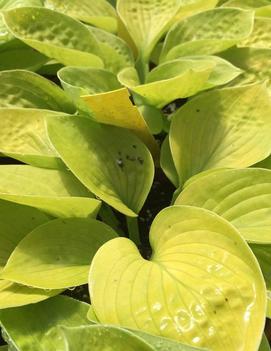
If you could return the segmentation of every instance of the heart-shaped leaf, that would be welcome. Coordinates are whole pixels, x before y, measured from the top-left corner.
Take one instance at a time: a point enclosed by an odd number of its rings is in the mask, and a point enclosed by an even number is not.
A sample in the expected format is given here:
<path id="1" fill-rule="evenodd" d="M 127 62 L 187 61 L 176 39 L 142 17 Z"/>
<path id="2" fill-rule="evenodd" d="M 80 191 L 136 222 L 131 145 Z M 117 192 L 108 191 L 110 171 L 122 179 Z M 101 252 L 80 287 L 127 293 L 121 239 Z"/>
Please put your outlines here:
<path id="1" fill-rule="evenodd" d="M 88 119 L 77 116 L 75 117 L 64 117 L 48 119 L 48 132 L 51 141 L 63 160 L 69 168 L 76 176 L 87 188 L 104 201 L 121 212 L 129 216 L 136 216 L 142 207 L 150 189 L 153 179 L 154 171 L 154 167 L 151 154 L 142 142 L 135 136 L 124 129 L 98 124 Z M 71 144 L 69 140 L 76 140 L 76 144 Z"/>
<path id="2" fill-rule="evenodd" d="M 2 274 L 2 278 L 18 283 L 44 289 L 59 289 L 86 284 L 88 280 L 89 265 L 98 248 L 107 241 L 117 236 L 111 228 L 102 222 L 91 219 L 57 219 L 36 228 L 22 239 L 11 255 L 6 265 Z"/>
<path id="3" fill-rule="evenodd" d="M 147 61 L 154 47 L 167 28 L 168 25 L 177 12 L 180 6 L 180 1 L 176 0 L 118 0 L 117 5 L 117 10 L 121 19 L 135 43 L 141 56 L 143 57 L 144 61 Z"/>
<path id="4" fill-rule="evenodd" d="M 0 108 L 13 108 L 17 107 L 28 108 L 33 108 L 58 111 L 63 111 L 67 113 L 75 113 L 75 108 L 64 92 L 56 85 L 52 82 L 32 72 L 24 70 L 11 70 L 0 72 Z M 1 109 L 0 114 L 1 116 Z"/>
<path id="5" fill-rule="evenodd" d="M 226 219 L 236 227 L 247 241 L 260 244 L 265 243 L 271 244 L 271 222 L 270 218 L 271 208 L 271 171 L 262 169 L 252 168 L 247 169 L 225 170 L 211 173 L 199 178 L 186 187 L 176 200 L 175 204 L 201 207 L 213 211 Z"/>
<path id="6" fill-rule="evenodd" d="M 215 351 L 238 350 L 255 351 L 260 344 L 265 321 L 266 293 L 264 281 L 258 264 L 250 249 L 235 228 L 226 221 L 212 212 L 195 207 L 173 206 L 162 211 L 155 219 L 150 232 L 150 241 L 153 251 L 150 261 L 143 259 L 134 243 L 125 238 L 118 238 L 110 241 L 100 248 L 92 262 L 89 279 L 91 301 L 96 315 L 101 322 L 143 330 L 152 334 L 166 337 L 195 346 L 209 348 Z"/>
<path id="7" fill-rule="evenodd" d="M 101 0 L 97 1 L 93 0 L 65 0 L 65 3 L 61 0 L 45 0 L 44 5 L 46 7 L 65 14 L 79 20 L 84 22 L 101 28 L 112 32 L 116 32 L 117 28 L 117 24 L 116 13 L 113 7 L 105 0 Z"/>
<path id="8" fill-rule="evenodd" d="M 222 89 L 208 92 L 193 99 L 180 108 L 173 118 L 170 131 L 170 145 L 174 162 L 181 184 L 192 176 L 205 170 L 217 168 L 244 168 L 252 165 L 267 157 L 271 152 L 271 141 L 270 136 L 271 130 L 271 106 L 269 94 L 264 83 L 247 86 Z"/>
<path id="9" fill-rule="evenodd" d="M 8 308 L 12 308 L 26 305 L 31 304 L 37 303 L 59 294 L 62 290 L 44 290 L 30 287 L 4 280 L 0 280 L 0 310 Z"/>
<path id="10" fill-rule="evenodd" d="M 90 215 L 95 216 L 99 209 L 101 202 L 93 198 L 93 196 L 70 172 L 57 170 L 43 169 L 29 166 L 19 165 L 8 165 L 6 166 L 0 166 L 0 198 L 6 200 L 38 208 L 54 216 L 63 218 L 68 217 L 87 217 Z"/>
<path id="11" fill-rule="evenodd" d="M 198 55 L 211 55 L 222 51 L 240 42 L 249 36 L 253 27 L 253 21 L 254 15 L 253 11 L 243 10 L 236 8 L 217 8 L 212 10 L 206 11 L 193 16 L 179 22 L 171 28 L 166 37 L 161 56 L 161 62 L 169 61 L 183 56 Z"/>
<path id="12" fill-rule="evenodd" d="M 103 61 L 96 55 L 99 55 L 99 47 L 98 43 L 91 33 L 84 25 L 68 16 L 55 11 L 40 7 L 27 7 L 9 10 L 3 13 L 4 19 L 7 26 L 10 31 L 14 36 L 48 57 L 53 58 L 65 65 L 103 67 Z"/>
<path id="13" fill-rule="evenodd" d="M 11 157 L 32 165 L 40 167 L 53 168 L 63 168 L 63 164 L 49 140 L 46 131 L 45 116 L 54 118 L 61 113 L 59 112 L 45 110 L 18 108 L 4 108 L 0 110 L 0 152 Z M 10 89 L 16 89 L 15 87 Z"/>
<path id="14" fill-rule="evenodd" d="M 63 296 L 58 296 L 34 305 L 30 305 L 14 309 L 6 309 L 0 311 L 0 322 L 9 339 L 10 342 L 14 344 L 17 349 L 21 351 L 38 350 L 63 350 L 57 346 L 62 345 L 61 340 L 48 337 L 49 332 L 57 325 L 61 325 L 69 327 L 75 327 L 90 324 L 86 317 L 89 306 L 88 304 Z"/>

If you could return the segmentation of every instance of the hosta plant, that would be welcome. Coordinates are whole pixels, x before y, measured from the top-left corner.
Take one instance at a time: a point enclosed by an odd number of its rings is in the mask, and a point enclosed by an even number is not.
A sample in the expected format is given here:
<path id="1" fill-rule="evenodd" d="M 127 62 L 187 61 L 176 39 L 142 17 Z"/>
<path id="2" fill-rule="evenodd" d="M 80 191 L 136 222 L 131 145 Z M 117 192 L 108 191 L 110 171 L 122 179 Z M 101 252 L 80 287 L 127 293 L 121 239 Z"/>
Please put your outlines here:
<path id="1" fill-rule="evenodd" d="M 30 351 L 197 351 L 270 351 L 268 340 L 264 333 L 265 324 L 271 316 L 271 115 L 270 81 L 271 73 L 271 0 L 114 0 L 0 0 L 0 321 L 4 343 L 0 350 Z"/>

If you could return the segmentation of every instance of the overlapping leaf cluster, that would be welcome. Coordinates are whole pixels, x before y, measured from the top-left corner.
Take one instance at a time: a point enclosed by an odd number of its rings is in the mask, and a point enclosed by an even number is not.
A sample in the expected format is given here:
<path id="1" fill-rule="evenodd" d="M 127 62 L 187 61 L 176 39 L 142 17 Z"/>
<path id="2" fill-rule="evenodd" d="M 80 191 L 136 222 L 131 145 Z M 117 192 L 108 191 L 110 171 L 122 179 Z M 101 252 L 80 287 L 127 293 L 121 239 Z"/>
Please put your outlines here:
<path id="1" fill-rule="evenodd" d="M 271 0 L 114 0 L 0 0 L 0 157 L 10 157 L 11 165 L 0 165 L 0 321 L 7 344 L 2 350 L 67 350 L 188 351 L 192 350 L 235 351 L 270 350 L 263 332 L 266 317 L 271 319 L 271 162 L 271 109 L 270 86 L 271 64 Z M 136 221 L 153 184 L 155 169 L 160 167 L 176 188 L 171 205 L 157 215 L 150 230 L 151 258 L 145 261 L 139 251 Z M 92 305 L 59 295 L 64 291 L 88 283 Z M 130 235 L 121 232 L 114 211 L 126 216 Z M 163 140 L 161 148 L 156 139 Z"/>

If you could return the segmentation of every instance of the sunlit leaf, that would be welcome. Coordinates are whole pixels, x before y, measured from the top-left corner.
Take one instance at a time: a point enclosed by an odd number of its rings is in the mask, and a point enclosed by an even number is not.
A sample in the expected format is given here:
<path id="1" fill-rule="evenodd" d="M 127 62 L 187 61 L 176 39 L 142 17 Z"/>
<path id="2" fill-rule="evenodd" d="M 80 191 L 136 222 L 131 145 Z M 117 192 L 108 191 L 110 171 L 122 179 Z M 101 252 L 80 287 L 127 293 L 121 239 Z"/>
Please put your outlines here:
<path id="1" fill-rule="evenodd" d="M 0 310 L 8 308 L 12 308 L 26 305 L 31 304 L 37 303 L 59 294 L 62 290 L 44 290 L 30 287 L 4 280 L 0 280 Z"/>
<path id="2" fill-rule="evenodd" d="M 213 172 L 197 179 L 185 188 L 176 201 L 175 204 L 201 207 L 212 211 L 226 219 L 236 227 L 247 241 L 255 243 L 266 243 L 271 244 L 271 171 L 262 169 L 252 168 L 247 169 L 228 170 Z"/>
<path id="3" fill-rule="evenodd" d="M 65 3 L 61 0 L 45 0 L 44 6 L 62 13 L 84 22 L 101 28 L 107 30 L 111 32 L 116 32 L 117 28 L 117 24 L 116 13 L 113 7 L 105 0 L 65 0 Z"/>
<path id="4" fill-rule="evenodd" d="M 253 27 L 253 19 L 254 15 L 253 11 L 245 10 L 234 8 L 219 8 L 203 12 L 188 18 L 183 21 L 178 22 L 168 33 L 166 38 L 161 56 L 161 61 L 163 62 L 175 59 L 183 56 L 198 55 L 211 55 L 227 49 L 245 39 L 250 35 Z"/>
<path id="5" fill-rule="evenodd" d="M 0 110 L 0 151 L 4 154 L 29 164 L 42 167 L 55 168 L 63 168 L 63 164 L 49 140 L 46 131 L 45 116 L 54 118 L 61 113 L 47 110 L 16 108 L 4 108 Z M 28 104 L 36 102 L 38 102 L 32 92 L 28 94 L 29 100 Z M 23 98 L 20 98 L 21 94 L 17 92 L 18 94 L 17 103 L 22 105 L 27 103 Z M 16 93 L 17 88 L 15 86 L 10 88 Z M 3 90 L 0 94 L 0 96 L 5 94 Z"/>
<path id="6" fill-rule="evenodd" d="M 143 330 L 152 334 L 166 337 L 195 346 L 209 348 L 216 351 L 237 350 L 255 351 L 260 344 L 265 321 L 266 293 L 264 281 L 256 259 L 236 229 L 223 219 L 213 213 L 199 208 L 184 206 L 173 206 L 162 211 L 155 219 L 150 232 L 150 241 L 153 251 L 150 261 L 143 259 L 134 243 L 125 238 L 118 238 L 108 242 L 99 249 L 92 262 L 89 279 L 90 295 L 95 314 L 101 322 Z"/>
<path id="7" fill-rule="evenodd" d="M 271 63 L 271 50 L 263 48 L 264 49 L 250 48 L 233 48 L 223 53 L 223 58 L 225 58 L 236 66 L 242 69 L 243 73 L 231 83 L 234 85 L 249 84 L 249 83 L 265 81 L 267 85 L 268 89 L 271 89 L 271 82 L 270 84 L 271 76 L 271 71 L 270 67 Z"/>
<path id="8" fill-rule="evenodd" d="M 180 6 L 180 1 L 176 0 L 119 0 L 117 3 L 117 10 L 120 17 L 135 43 L 143 59 L 147 60 L 156 44 L 167 28 L 168 25 L 177 12 Z"/>
<path id="9" fill-rule="evenodd" d="M 34 305 L 30 305 L 14 309 L 6 309 L 0 311 L 0 322 L 11 342 L 21 351 L 37 350 L 48 351 L 63 350 L 58 348 L 60 344 L 62 347 L 62 340 L 48 337 L 49 332 L 57 325 L 61 325 L 69 327 L 73 327 L 87 325 L 90 323 L 86 317 L 89 305 L 64 296 L 59 296 Z"/>
<path id="10" fill-rule="evenodd" d="M 99 94 L 116 90 L 121 88 L 121 85 L 113 73 L 103 69 L 99 69 L 84 67 L 65 67 L 58 72 L 58 76 L 64 89 L 71 98 L 77 105 L 81 112 L 91 113 L 91 110 L 81 97 L 83 95 L 92 95 Z"/>
<path id="11" fill-rule="evenodd" d="M 96 215 L 100 205 L 100 201 L 94 199 L 92 194 L 68 171 L 64 171 L 38 168 L 29 166 L 19 165 L 11 165 L 3 166 L 0 166 L 0 198 L 6 200 L 38 208 L 57 217 L 86 217 L 90 215 Z"/>
<path id="12" fill-rule="evenodd" d="M 103 67 L 103 61 L 96 55 L 99 55 L 99 46 L 97 41 L 86 27 L 79 22 L 63 14 L 45 8 L 37 7 L 28 7 L 24 8 L 18 8 L 4 12 L 4 20 L 9 29 L 14 36 L 48 57 L 53 58 L 65 65 Z"/>
<path id="13" fill-rule="evenodd" d="M 103 223 L 92 219 L 57 219 L 36 228 L 22 239 L 11 255 L 2 273 L 2 278 L 15 282 L 38 288 L 49 289 L 61 289 L 86 284 L 88 280 L 88 275 L 90 263 L 97 250 L 101 246 L 107 241 L 116 237 L 115 233 L 110 227 Z"/>
<path id="14" fill-rule="evenodd" d="M 140 140 L 124 129 L 98 124 L 89 119 L 76 116 L 78 117 L 68 117 L 48 119 L 48 132 L 51 141 L 63 160 L 69 168 L 76 176 L 87 188 L 104 201 L 121 212 L 129 216 L 136 216 L 142 207 L 150 189 L 153 179 L 154 171 L 154 167 L 151 155 L 148 150 Z M 75 144 L 70 143 L 69 140 L 76 140 Z"/>
<path id="15" fill-rule="evenodd" d="M 187 0 L 189 1 L 185 0 L 183 2 L 183 6 L 181 6 L 174 19 L 173 22 L 177 22 L 184 19 L 185 18 L 196 14 L 207 10 L 215 8 L 218 2 L 218 0 Z"/>
<path id="16" fill-rule="evenodd" d="M 238 46 L 243 47 L 261 48 L 264 49 L 271 49 L 271 43 L 270 39 L 269 34 L 271 30 L 271 18 L 257 17 L 255 19 L 253 30 L 250 36 L 246 39 L 241 42 Z"/>
<path id="17" fill-rule="evenodd" d="M 93 115 L 98 122 L 115 126 L 127 129 L 131 131 L 147 145 L 155 159 L 157 158 L 159 151 L 158 146 L 148 127 L 148 126 L 143 117 L 136 106 L 131 103 L 129 91 L 125 88 L 101 94 L 88 95 L 82 96 L 82 97 L 93 113 Z"/>
<path id="18" fill-rule="evenodd" d="M 176 60 L 164 64 L 157 67 L 147 75 L 146 84 L 133 87 L 131 89 L 142 97 L 146 103 L 154 106 L 158 108 L 162 108 L 169 103 L 179 98 L 185 98 L 193 95 L 202 90 L 209 77 L 214 65 L 212 62 L 205 60 L 206 61 Z"/>
<path id="19" fill-rule="evenodd" d="M 269 0 L 230 0 L 228 1 L 226 1 L 223 5 L 223 7 L 232 7 L 249 8 L 256 8 L 269 5 L 270 4 Z"/>
<path id="20" fill-rule="evenodd" d="M 66 95 L 59 87 L 52 82 L 32 72 L 24 70 L 11 70 L 0 72 L 0 108 L 11 107 L 34 108 L 58 111 L 63 111 L 69 113 L 75 113 L 75 108 Z"/>
<path id="21" fill-rule="evenodd" d="M 248 86 L 222 89 L 211 91 L 194 98 L 178 110 L 173 118 L 170 131 L 170 145 L 175 166 L 179 176 L 180 184 L 184 182 L 192 176 L 205 170 L 217 168 L 244 168 L 252 165 L 267 157 L 271 152 L 271 141 L 270 137 L 271 121 L 271 106 L 269 94 L 264 84 L 255 84 Z"/>

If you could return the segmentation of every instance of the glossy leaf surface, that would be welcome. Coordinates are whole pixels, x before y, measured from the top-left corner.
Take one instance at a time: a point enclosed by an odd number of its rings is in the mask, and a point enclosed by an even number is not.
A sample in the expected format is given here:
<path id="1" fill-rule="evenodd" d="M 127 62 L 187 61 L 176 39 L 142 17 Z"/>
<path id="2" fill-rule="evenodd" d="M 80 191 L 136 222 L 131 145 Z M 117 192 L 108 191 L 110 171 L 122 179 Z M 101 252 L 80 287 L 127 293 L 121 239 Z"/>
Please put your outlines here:
<path id="1" fill-rule="evenodd" d="M 50 139 L 63 160 L 80 181 L 91 191 L 98 196 L 104 201 L 119 211 L 129 216 L 136 216 L 142 207 L 150 189 L 153 179 L 154 171 L 154 167 L 151 155 L 148 150 L 140 140 L 124 129 L 104 125 L 100 125 L 86 118 L 74 117 L 62 117 L 48 120 L 48 130 Z M 75 145 L 68 142 L 71 140 L 77 140 Z"/>
<path id="2" fill-rule="evenodd" d="M 48 336 L 49 332 L 57 325 L 73 327 L 90 324 L 86 317 L 89 305 L 64 296 L 58 296 L 37 304 L 22 307 L 15 309 L 0 310 L 0 322 L 9 338 L 20 351 L 37 350 L 48 350 L 52 351 L 62 344 L 61 340 L 56 339 Z"/>
<path id="3" fill-rule="evenodd" d="M 271 127 L 271 106 L 268 92 L 264 84 L 257 84 L 248 86 L 222 89 L 211 91 L 194 98 L 177 111 L 172 122 L 169 137 L 174 163 L 180 179 L 180 185 L 192 176 L 205 170 L 217 168 L 244 168 L 252 165 L 267 157 L 271 151 L 270 131 Z"/>
<path id="4" fill-rule="evenodd" d="M 270 220 L 271 204 L 271 171 L 262 169 L 252 168 L 247 169 L 228 170 L 213 172 L 199 178 L 186 187 L 177 199 L 175 203 L 179 205 L 185 205 L 201 207 L 212 211 L 223 217 L 233 224 L 240 232 L 246 240 L 250 242 L 264 244 L 262 243 L 271 244 L 271 224 Z"/>
<path id="5" fill-rule="evenodd" d="M 4 279 L 34 287 L 46 289 L 61 289 L 86 284 L 88 280 L 89 265 L 98 248 L 107 241 L 116 237 L 115 233 L 110 227 L 103 223 L 92 219 L 58 219 L 45 224 L 38 227 L 31 232 L 20 242 L 11 255 L 3 271 L 2 276 Z"/>
<path id="6" fill-rule="evenodd" d="M 100 201 L 94 199 L 92 194 L 68 171 L 60 171 L 21 165 L 8 165 L 0 167 L 0 198 L 6 200 L 38 208 L 54 216 L 63 218 L 68 217 L 87 217 L 90 215 L 96 215 L 100 205 Z"/>
<path id="7" fill-rule="evenodd" d="M 105 244 L 97 253 L 92 262 L 89 279 L 91 301 L 96 315 L 101 322 L 143 330 L 152 334 L 171 338 L 194 346 L 210 348 L 215 351 L 238 350 L 255 351 L 260 344 L 265 320 L 266 294 L 264 282 L 258 264 L 247 245 L 235 228 L 226 221 L 213 213 L 199 208 L 182 206 L 173 206 L 162 211 L 155 219 L 150 231 L 150 241 L 153 251 L 150 261 L 144 260 L 135 245 L 126 238 L 115 239 Z"/>

